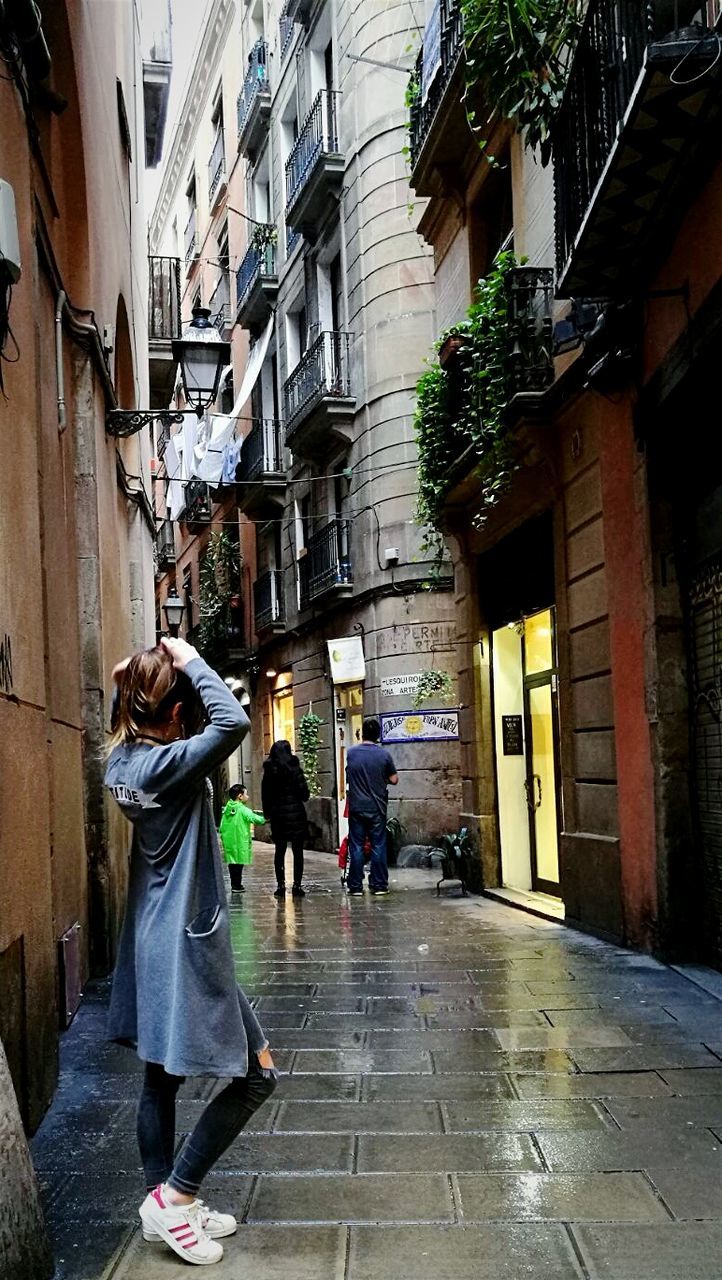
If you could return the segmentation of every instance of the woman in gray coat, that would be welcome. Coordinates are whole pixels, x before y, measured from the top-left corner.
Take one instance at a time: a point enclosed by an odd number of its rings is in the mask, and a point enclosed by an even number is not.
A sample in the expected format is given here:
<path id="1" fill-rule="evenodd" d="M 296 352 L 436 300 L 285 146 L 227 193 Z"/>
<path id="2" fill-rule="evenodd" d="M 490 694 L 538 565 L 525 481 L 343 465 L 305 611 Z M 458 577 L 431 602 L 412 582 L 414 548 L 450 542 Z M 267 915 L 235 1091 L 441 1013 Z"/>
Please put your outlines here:
<path id="1" fill-rule="evenodd" d="M 248 718 L 222 681 L 184 640 L 164 639 L 158 648 L 136 654 L 114 672 L 118 685 L 105 784 L 134 828 L 127 907 L 113 980 L 108 1038 L 135 1048 L 146 1069 L 138 1116 L 138 1138 L 148 1194 L 140 1209 L 145 1240 L 164 1240 L 183 1260 L 203 1266 L 220 1260 L 224 1252 L 217 1238 L 236 1231 L 236 1218 L 210 1210 L 197 1196 L 201 1181 L 275 1087 L 277 1076 L 264 1032 L 235 978 L 220 851 L 208 795 L 207 774 L 229 756 L 248 731 Z M 175 1157 L 175 1098 L 180 1085 L 189 1074 L 231 1079 L 213 1098 Z M 196 734 L 200 711 L 205 711 L 207 726 Z"/>

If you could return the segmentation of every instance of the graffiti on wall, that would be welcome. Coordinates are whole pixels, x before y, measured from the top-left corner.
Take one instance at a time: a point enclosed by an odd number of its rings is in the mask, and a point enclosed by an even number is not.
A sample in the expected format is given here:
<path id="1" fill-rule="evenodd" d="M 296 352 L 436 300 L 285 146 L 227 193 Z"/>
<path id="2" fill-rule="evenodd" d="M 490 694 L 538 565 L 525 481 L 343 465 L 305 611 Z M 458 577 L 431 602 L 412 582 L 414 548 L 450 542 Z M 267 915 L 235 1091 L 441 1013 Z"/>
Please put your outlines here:
<path id="1" fill-rule="evenodd" d="M 7 634 L 0 633 L 0 691 L 11 695 L 13 691 L 13 674 L 11 637 Z"/>

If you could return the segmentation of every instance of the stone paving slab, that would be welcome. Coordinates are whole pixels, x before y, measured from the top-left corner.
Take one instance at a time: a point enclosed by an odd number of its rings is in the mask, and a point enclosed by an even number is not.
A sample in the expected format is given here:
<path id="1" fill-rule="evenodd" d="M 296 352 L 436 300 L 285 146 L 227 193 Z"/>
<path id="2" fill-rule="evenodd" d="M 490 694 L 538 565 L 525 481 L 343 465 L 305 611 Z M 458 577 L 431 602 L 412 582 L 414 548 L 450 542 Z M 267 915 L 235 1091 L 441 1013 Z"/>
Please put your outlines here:
<path id="1" fill-rule="evenodd" d="M 313 1223 L 393 1223 L 454 1222 L 455 1208 L 448 1179 L 442 1175 L 412 1174 L 400 1181 L 392 1175 L 359 1175 L 355 1176 L 294 1178 L 280 1177 L 262 1177 L 258 1179 L 248 1214 L 248 1221 L 302 1222 Z"/>
<path id="2" fill-rule="evenodd" d="M 631 1045 L 630 1037 L 619 1027 L 614 1025 L 603 1027 L 547 1027 L 500 1029 L 496 1032 L 496 1037 L 502 1049 L 510 1051 L 518 1050 L 614 1047 Z"/>
<path id="3" fill-rule="evenodd" d="M 722 1067 L 718 1069 L 660 1069 L 660 1076 L 675 1092 L 681 1095 L 692 1095 L 701 1093 L 722 1092 Z"/>
<path id="4" fill-rule="evenodd" d="M 440 1133 L 442 1129 L 439 1105 L 433 1102 L 406 1102 L 402 1107 L 394 1102 L 287 1102 L 281 1103 L 275 1128 L 277 1132 L 322 1133 Z"/>
<path id="5" fill-rule="evenodd" d="M 450 1172 L 495 1170 L 524 1171 L 539 1170 L 543 1167 L 537 1146 L 528 1134 L 493 1133 L 489 1134 L 447 1134 L 436 1137 L 406 1136 L 361 1136 L 358 1140 L 358 1172 L 388 1172 L 411 1173 L 418 1171 Z"/>
<path id="6" fill-rule="evenodd" d="M 375 1280 L 388 1276 L 396 1280 L 581 1280 L 582 1273 L 567 1234 L 561 1226 L 503 1225 L 448 1227 L 387 1227 L 375 1229 L 366 1227 L 352 1229 L 347 1278 L 351 1280 Z"/>
<path id="7" fill-rule="evenodd" d="M 676 1166 L 704 1166 L 713 1178 L 722 1179 L 722 1145 L 709 1130 L 658 1125 L 643 1132 L 639 1130 L 601 1134 L 578 1131 L 571 1135 L 541 1131 L 535 1137 L 550 1171 L 632 1171 L 673 1161 Z"/>
<path id="8" fill-rule="evenodd" d="M 517 1174 L 460 1175 L 456 1178 L 462 1215 L 465 1221 L 507 1219 L 512 1221 L 569 1222 L 594 1221 L 669 1222 L 669 1215 L 645 1177 L 639 1173 L 541 1174 Z"/>
<path id="9" fill-rule="evenodd" d="M 628 1048 L 570 1049 L 571 1056 L 580 1070 L 589 1072 L 652 1070 L 676 1068 L 694 1068 L 715 1069 L 722 1065 L 719 1058 L 706 1048 L 693 1043 L 688 1045 L 653 1045 Z"/>
<path id="10" fill-rule="evenodd" d="M 362 1096 L 364 1100 L 454 1100 L 500 1098 L 510 1098 L 514 1096 L 509 1077 L 503 1074 L 485 1075 L 475 1073 L 466 1075 L 458 1074 L 423 1076 L 404 1075 L 362 1076 Z"/>
<path id="11" fill-rule="evenodd" d="M 722 1093 L 682 1097 L 623 1099 L 610 1097 L 605 1104 L 612 1117 L 622 1129 L 642 1129 L 662 1123 L 668 1126 L 676 1124 L 682 1127 L 691 1126 L 714 1129 L 722 1126 Z"/>
<path id="12" fill-rule="evenodd" d="M 651 1166 L 645 1171 L 675 1218 L 696 1220 L 705 1219 L 722 1219 L 722 1178 L 710 1178 L 708 1170 L 687 1166 L 683 1168 L 660 1166 Z M 674 1162 L 674 1152 L 670 1152 L 670 1159 Z"/>
<path id="13" fill-rule="evenodd" d="M 519 1101 L 499 1102 L 482 1100 L 472 1104 L 465 1102 L 444 1102 L 442 1106 L 446 1132 L 488 1132 L 508 1130 L 514 1132 L 535 1132 L 539 1130 L 582 1130 L 604 1131 L 610 1127 L 598 1106 L 589 1101 L 551 1101 L 523 1102 Z"/>
<path id="14" fill-rule="evenodd" d="M 216 1280 L 241 1280 L 245 1277 L 255 1280 L 344 1280 L 348 1231 L 344 1228 L 323 1226 L 318 1227 L 265 1225 L 249 1225 L 234 1236 L 223 1240 L 224 1258 L 208 1272 Z M 113 1280 L 179 1280 L 195 1273 L 162 1244 L 149 1246 L 136 1237 L 130 1250 L 113 1273 Z M 98 1273 L 91 1279 L 97 1280 Z"/>
<path id="15" fill-rule="evenodd" d="M 650 1097 L 671 1095 L 673 1087 L 654 1071 L 641 1072 L 625 1072 L 589 1073 L 569 1075 L 517 1075 L 512 1078 L 513 1086 L 521 1098 L 604 1098 L 620 1096 Z M 705 1077 L 710 1073 L 701 1072 Z"/>
<path id="16" fill-rule="evenodd" d="M 632 1226 L 622 1224 L 575 1227 L 574 1234 L 584 1258 L 590 1280 L 717 1280 L 720 1274 L 720 1259 L 722 1255 L 722 1224 L 702 1223 L 670 1223 Z"/>

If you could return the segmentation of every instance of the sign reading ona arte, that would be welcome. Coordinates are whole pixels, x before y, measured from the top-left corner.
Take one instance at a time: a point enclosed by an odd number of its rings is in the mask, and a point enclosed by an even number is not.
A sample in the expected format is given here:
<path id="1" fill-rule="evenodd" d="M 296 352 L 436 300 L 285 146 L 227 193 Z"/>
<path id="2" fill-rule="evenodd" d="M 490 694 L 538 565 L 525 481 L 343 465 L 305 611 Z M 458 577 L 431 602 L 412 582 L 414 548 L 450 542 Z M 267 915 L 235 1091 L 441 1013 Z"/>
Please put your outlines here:
<path id="1" fill-rule="evenodd" d="M 381 678 L 381 696 L 411 696 L 417 692 L 421 678 L 421 672 L 391 676 Z"/>
<path id="2" fill-rule="evenodd" d="M 385 713 L 380 716 L 383 743 L 399 743 L 428 741 L 459 740 L 458 711 L 427 711 L 392 713 Z"/>
<path id="3" fill-rule="evenodd" d="M 336 639 L 327 641 L 332 681 L 336 684 L 359 682 L 363 682 L 365 678 L 365 662 L 362 637 L 356 636 Z"/>

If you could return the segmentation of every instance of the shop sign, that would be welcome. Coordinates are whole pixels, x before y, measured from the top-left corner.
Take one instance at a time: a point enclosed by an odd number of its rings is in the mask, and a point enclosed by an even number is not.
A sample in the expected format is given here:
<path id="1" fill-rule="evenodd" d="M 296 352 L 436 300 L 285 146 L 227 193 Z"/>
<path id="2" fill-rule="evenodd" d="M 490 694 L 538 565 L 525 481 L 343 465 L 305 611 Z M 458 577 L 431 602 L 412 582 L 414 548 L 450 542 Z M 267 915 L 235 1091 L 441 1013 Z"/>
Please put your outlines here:
<path id="1" fill-rule="evenodd" d="M 422 672 L 385 677 L 381 681 L 381 696 L 412 696 L 417 692 L 420 682 Z"/>
<path id="2" fill-rule="evenodd" d="M 382 739 L 383 743 L 399 743 L 428 741 L 459 740 L 458 711 L 435 710 L 431 711 L 385 713 L 380 716 L 381 723 Z"/>
<path id="3" fill-rule="evenodd" d="M 504 715 L 501 717 L 503 752 L 504 756 L 524 755 L 523 723 L 521 715 Z"/>
<path id="4" fill-rule="evenodd" d="M 365 678 L 365 663 L 362 637 L 356 636 L 336 639 L 327 641 L 332 681 L 336 684 L 363 682 Z"/>

